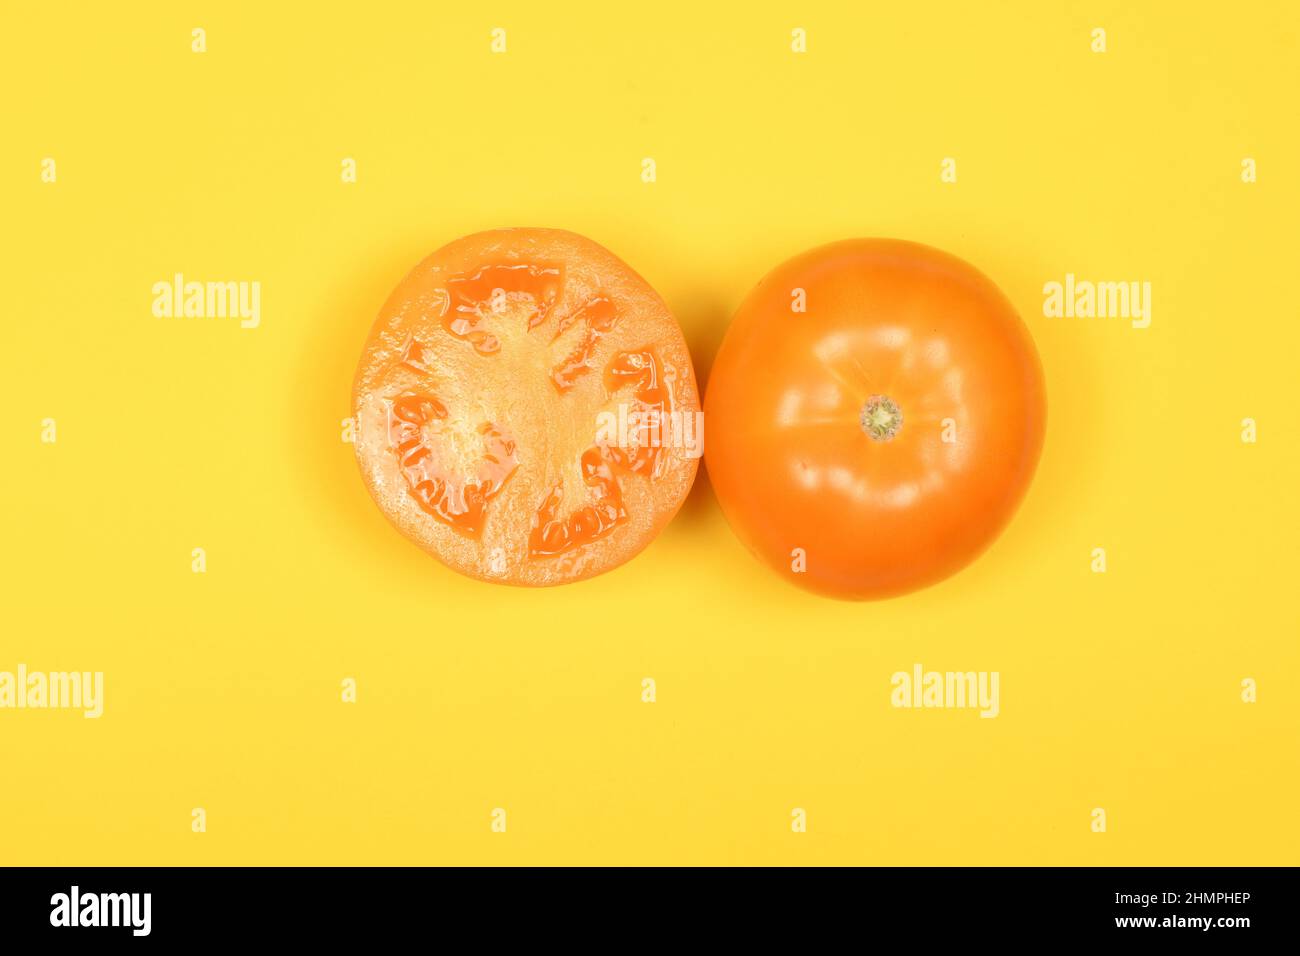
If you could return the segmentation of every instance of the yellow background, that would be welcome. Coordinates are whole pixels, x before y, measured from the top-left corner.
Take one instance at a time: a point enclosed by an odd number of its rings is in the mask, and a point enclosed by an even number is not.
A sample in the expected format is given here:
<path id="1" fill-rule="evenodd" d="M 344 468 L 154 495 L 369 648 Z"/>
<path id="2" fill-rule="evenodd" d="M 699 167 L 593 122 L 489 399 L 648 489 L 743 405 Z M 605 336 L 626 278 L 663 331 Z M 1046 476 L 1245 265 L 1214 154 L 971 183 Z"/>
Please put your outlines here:
<path id="1" fill-rule="evenodd" d="M 0 669 L 103 670 L 107 711 L 97 722 L 63 711 L 0 711 L 0 864 L 425 863 L 1298 864 L 1298 554 L 1296 222 L 1300 221 L 1297 11 L 1265 2 L 1226 14 L 1182 3 L 960 4 L 458 4 L 164 4 L 130 13 L 78 4 L 13 4 L 0 37 L 3 90 L 3 612 Z M 796 591 L 742 551 L 702 477 L 679 517 L 645 554 L 604 578 L 547 592 L 490 587 L 447 572 L 391 530 L 366 494 L 341 428 L 358 351 L 387 292 L 425 253 L 462 234 L 503 225 L 565 226 L 613 248 L 660 290 L 685 327 L 702 378 L 740 297 L 773 265 L 806 247 L 851 235 L 898 235 L 946 248 L 988 272 L 1018 305 L 1039 346 L 1049 383 L 1050 429 L 1038 476 L 1015 522 L 983 559 L 939 587 L 887 603 L 837 603 Z M 920 662 L 929 670 L 999 670 L 1002 715 L 891 709 L 889 675 Z M 261 281 L 262 324 L 153 318 L 151 285 L 179 271 L 191 279 Z M 1153 324 L 1042 317 L 1042 285 L 1065 276 L 1153 283 Z M 1092 548 L 1107 548 L 1108 573 L 1090 572 Z M 358 680 L 358 703 L 340 703 L 343 678 Z M 357 159 L 359 182 L 341 183 L 342 158 Z M 807 29 L 808 53 L 791 53 L 792 28 Z M 490 832 L 492 808 L 508 810 L 507 833 Z M 1258 160 L 1258 183 L 1241 182 L 1242 158 Z M 1241 442 L 1242 418 L 1258 420 L 1258 443 Z M 1107 810 L 1108 833 L 1090 832 L 1092 808 Z M 207 809 L 208 832 L 190 832 L 193 807 Z M 1092 28 L 1106 28 L 1108 52 L 1090 52 Z M 642 678 L 657 680 L 658 703 L 641 703 Z M 957 160 L 958 182 L 940 182 L 942 158 Z M 208 572 L 191 573 L 192 548 L 206 548 Z M 42 158 L 57 160 L 57 183 L 40 182 Z M 39 441 L 45 417 L 57 419 L 57 444 Z M 192 28 L 207 30 L 207 53 L 191 53 Z M 642 158 L 657 160 L 658 182 L 641 182 Z M 791 832 L 794 807 L 808 811 L 808 833 Z M 496 26 L 507 29 L 507 53 L 489 50 Z M 1246 677 L 1258 681 L 1258 703 L 1239 698 Z"/>

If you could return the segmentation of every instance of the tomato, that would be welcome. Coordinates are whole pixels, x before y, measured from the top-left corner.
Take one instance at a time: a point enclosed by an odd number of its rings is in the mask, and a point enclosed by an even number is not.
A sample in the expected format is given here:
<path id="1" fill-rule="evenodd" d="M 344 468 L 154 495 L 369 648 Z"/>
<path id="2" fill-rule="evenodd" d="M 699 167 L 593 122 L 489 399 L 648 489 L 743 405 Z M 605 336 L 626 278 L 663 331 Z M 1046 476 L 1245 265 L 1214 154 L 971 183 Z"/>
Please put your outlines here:
<path id="1" fill-rule="evenodd" d="M 673 517 L 693 483 L 700 451 L 699 398 L 689 354 L 680 329 L 662 299 L 620 259 L 594 242 L 569 232 L 544 229 L 508 229 L 475 234 L 450 243 L 421 262 L 394 290 L 370 332 L 354 381 L 355 449 L 365 483 L 379 508 L 402 533 L 453 569 L 480 579 L 520 585 L 552 585 L 587 578 L 616 567 L 643 549 Z"/>
<path id="2" fill-rule="evenodd" d="M 741 305 L 725 336 L 710 376 L 705 405 L 709 434 L 705 459 L 712 485 L 730 524 L 747 546 L 789 580 L 818 593 L 855 600 L 896 595 L 937 582 L 971 562 L 1007 524 L 1033 476 L 1044 438 L 1045 394 L 1041 366 L 1029 333 L 1011 305 L 991 281 L 965 262 L 930 247 L 902 241 L 871 239 L 838 242 L 806 252 L 769 273 Z"/>

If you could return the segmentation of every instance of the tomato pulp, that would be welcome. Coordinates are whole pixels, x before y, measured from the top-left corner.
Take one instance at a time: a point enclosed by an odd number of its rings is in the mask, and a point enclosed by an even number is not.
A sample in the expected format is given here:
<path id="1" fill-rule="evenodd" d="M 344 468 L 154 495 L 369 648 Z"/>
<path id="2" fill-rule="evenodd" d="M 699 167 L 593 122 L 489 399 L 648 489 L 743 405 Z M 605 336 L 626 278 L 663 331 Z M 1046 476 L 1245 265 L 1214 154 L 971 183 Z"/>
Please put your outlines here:
<path id="1" fill-rule="evenodd" d="M 705 405 L 709 434 L 705 466 L 728 521 L 747 546 L 789 580 L 818 593 L 853 599 L 887 597 L 925 586 L 956 572 L 976 557 L 1009 521 L 1032 478 L 1045 436 L 1045 392 L 1041 366 L 1030 335 L 1011 305 L 992 282 L 967 263 L 940 251 L 911 242 L 873 239 L 845 241 L 814 249 L 781 265 L 762 280 L 742 304 L 724 338 L 710 376 Z"/>
<path id="2" fill-rule="evenodd" d="M 575 233 L 544 229 L 506 229 L 465 236 L 430 255 L 401 282 L 384 307 L 367 340 L 353 386 L 356 452 L 367 487 L 382 511 L 402 533 L 455 570 L 480 579 L 522 585 L 551 585 L 587 578 L 625 562 L 653 540 L 680 507 L 694 479 L 700 450 L 699 400 L 690 357 L 678 324 L 654 289 L 609 251 Z"/>

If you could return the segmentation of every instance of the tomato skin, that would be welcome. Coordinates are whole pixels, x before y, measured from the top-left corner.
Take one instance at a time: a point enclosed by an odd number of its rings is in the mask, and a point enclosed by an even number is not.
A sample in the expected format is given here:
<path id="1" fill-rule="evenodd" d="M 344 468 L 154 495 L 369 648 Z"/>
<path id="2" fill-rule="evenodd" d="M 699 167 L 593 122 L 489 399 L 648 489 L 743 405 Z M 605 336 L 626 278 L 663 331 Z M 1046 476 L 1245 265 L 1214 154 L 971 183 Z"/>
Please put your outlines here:
<path id="1" fill-rule="evenodd" d="M 1046 413 L 1043 374 L 1031 337 L 1008 300 L 990 280 L 962 260 L 927 246 L 898 240 L 860 239 L 819 247 L 787 261 L 764 278 L 739 307 L 713 365 L 704 402 L 708 433 L 704 462 L 728 522 L 745 544 L 784 577 L 816 593 L 851 599 L 887 598 L 935 583 L 962 568 L 987 547 L 1009 521 L 1029 485 L 1043 445 Z M 863 407 L 872 409 L 879 441 L 862 425 Z M 801 289 L 807 311 L 797 311 Z"/>

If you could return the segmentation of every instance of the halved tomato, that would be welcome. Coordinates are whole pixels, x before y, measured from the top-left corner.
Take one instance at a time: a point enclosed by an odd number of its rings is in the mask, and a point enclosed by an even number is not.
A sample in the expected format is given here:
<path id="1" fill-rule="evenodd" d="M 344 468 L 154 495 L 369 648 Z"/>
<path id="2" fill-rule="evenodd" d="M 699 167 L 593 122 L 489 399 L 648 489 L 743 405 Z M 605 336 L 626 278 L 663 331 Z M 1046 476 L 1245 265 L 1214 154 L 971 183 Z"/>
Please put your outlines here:
<path id="1" fill-rule="evenodd" d="M 369 335 L 353 385 L 357 458 L 375 502 L 403 534 L 453 569 L 484 580 L 523 585 L 551 585 L 587 578 L 618 566 L 644 548 L 677 512 L 693 481 L 700 452 L 700 406 L 691 361 L 679 326 L 655 290 L 610 251 L 574 233 L 546 229 L 507 229 L 470 235 L 445 246 L 421 262 L 393 292 Z"/>
<path id="2" fill-rule="evenodd" d="M 850 240 L 815 249 L 784 263 L 763 279 L 739 308 L 712 368 L 705 405 L 710 437 L 705 461 L 716 496 L 738 537 L 785 578 L 814 591 L 843 598 L 873 598 L 898 594 L 936 582 L 967 564 L 989 544 L 1012 516 L 1034 473 L 1045 434 L 1045 393 L 1041 367 L 1031 337 L 1010 303 L 987 277 L 952 255 L 918 244 L 891 240 Z"/>

